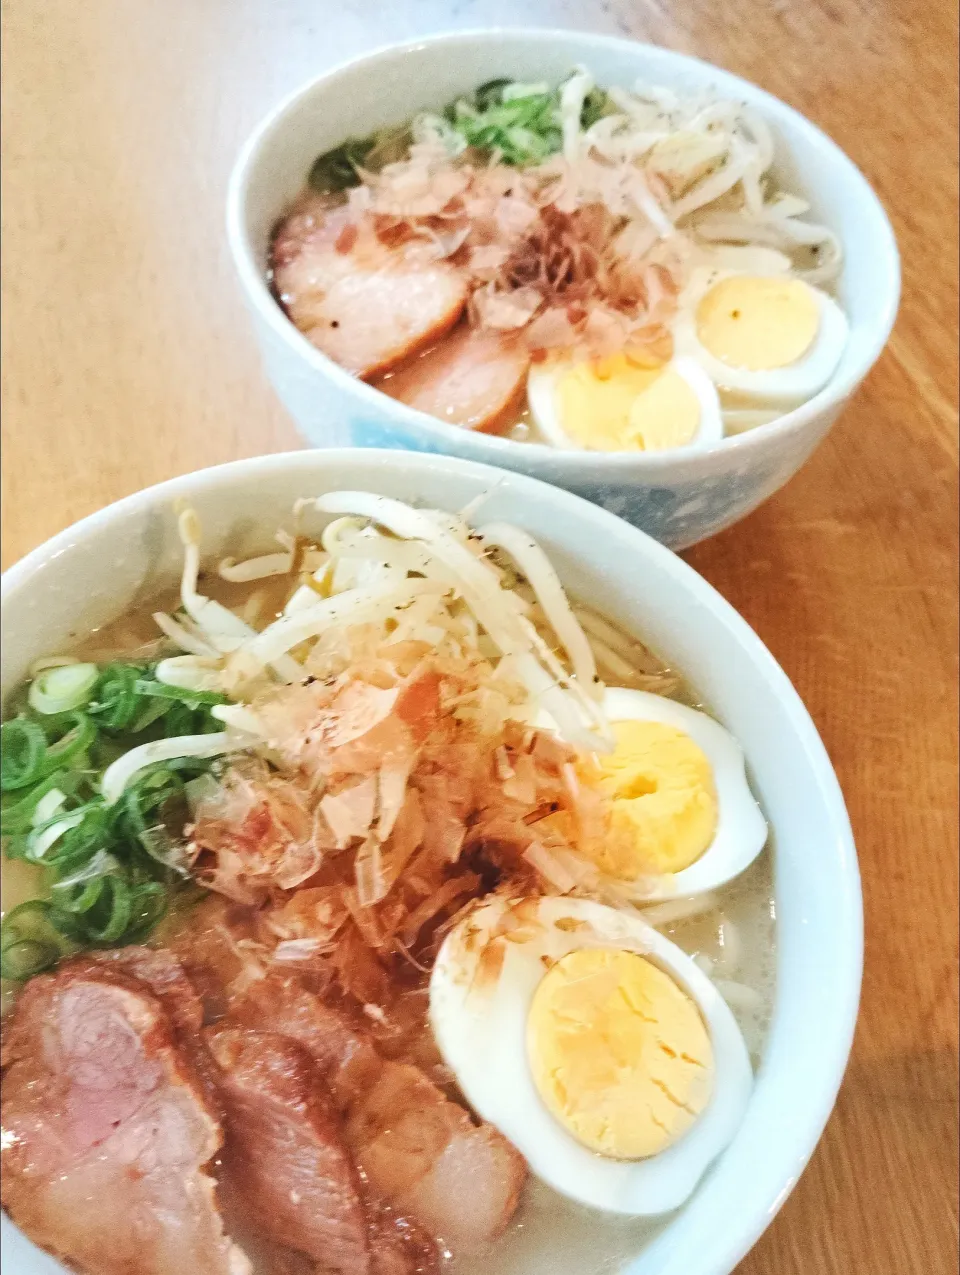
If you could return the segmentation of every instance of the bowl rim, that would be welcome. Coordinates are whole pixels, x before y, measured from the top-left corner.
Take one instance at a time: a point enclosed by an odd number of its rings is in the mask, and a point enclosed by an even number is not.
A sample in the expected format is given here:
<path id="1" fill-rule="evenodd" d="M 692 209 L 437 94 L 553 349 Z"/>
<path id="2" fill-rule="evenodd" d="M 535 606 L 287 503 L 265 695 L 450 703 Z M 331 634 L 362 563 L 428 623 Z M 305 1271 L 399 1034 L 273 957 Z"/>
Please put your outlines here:
<path id="1" fill-rule="evenodd" d="M 844 799 L 826 748 L 800 696 L 766 645 L 729 602 L 691 566 L 647 534 L 605 510 L 565 490 L 523 474 L 448 455 L 384 449 L 335 448 L 311 453 L 325 467 L 351 466 L 357 473 L 359 486 L 368 474 L 373 482 L 386 464 L 415 479 L 425 469 L 471 475 L 486 483 L 513 487 L 522 509 L 524 492 L 541 501 L 546 500 L 596 535 L 624 543 L 621 561 L 647 560 L 671 577 L 678 591 L 693 597 L 738 642 L 758 679 L 779 699 L 789 716 L 798 747 L 807 759 L 831 829 L 830 846 L 836 873 L 836 889 L 845 924 L 835 937 L 836 961 L 828 989 L 836 1032 L 818 1042 L 817 1067 L 803 1074 L 803 1121 L 794 1123 L 774 1142 L 762 1181 L 757 1181 L 749 1206 L 730 1228 L 722 1247 L 705 1258 L 698 1275 L 729 1275 L 768 1227 L 797 1182 L 820 1139 L 834 1105 L 849 1057 L 858 1013 L 863 961 L 863 908 L 856 849 Z M 303 465 L 304 451 L 298 450 L 233 461 L 174 477 L 127 496 L 83 518 L 29 552 L 0 576 L 4 623 L 39 568 L 114 522 L 138 511 L 169 505 L 177 498 L 244 481 L 255 482 L 258 476 Z M 687 1275 L 668 1256 L 662 1275 Z M 708 1181 L 677 1216 L 694 1206 Z M 777 1071 L 780 1083 L 790 1085 L 787 1069 Z M 765 1056 L 757 1075 L 757 1083 L 767 1073 Z M 14 1224 L 4 1215 L 2 1231 Z"/>
<path id="2" fill-rule="evenodd" d="M 885 208 L 862 172 L 832 138 L 797 110 L 758 85 L 705 60 L 647 42 L 565 28 L 498 26 L 439 32 L 399 42 L 388 42 L 342 61 L 296 87 L 263 116 L 244 141 L 229 176 L 226 204 L 226 230 L 230 253 L 248 302 L 290 351 L 381 416 L 392 416 L 442 446 L 463 435 L 464 431 L 387 396 L 373 386 L 355 378 L 310 343 L 283 311 L 269 288 L 246 231 L 246 212 L 251 174 L 260 157 L 298 105 L 320 88 L 334 85 L 339 77 L 431 47 L 494 44 L 509 39 L 556 43 L 575 42 L 587 61 L 590 49 L 643 49 L 648 57 L 685 68 L 702 78 L 720 77 L 731 91 L 742 92 L 769 117 L 784 117 L 859 188 L 858 201 L 864 217 L 872 221 L 885 246 L 877 257 L 877 273 L 883 275 L 886 295 L 883 305 L 859 328 L 867 338 L 861 355 L 843 375 L 837 372 L 819 392 L 803 404 L 768 423 L 711 443 L 650 453 L 599 452 L 580 448 L 544 449 L 547 465 L 557 471 L 589 462 L 592 470 L 612 475 L 629 467 L 652 475 L 720 455 L 746 458 L 756 449 L 801 435 L 810 423 L 841 404 L 854 392 L 881 355 L 897 318 L 901 289 L 901 264 L 896 238 Z M 481 463 L 504 464 L 516 448 L 530 445 L 483 431 L 469 431 L 472 448 L 483 455 Z"/>

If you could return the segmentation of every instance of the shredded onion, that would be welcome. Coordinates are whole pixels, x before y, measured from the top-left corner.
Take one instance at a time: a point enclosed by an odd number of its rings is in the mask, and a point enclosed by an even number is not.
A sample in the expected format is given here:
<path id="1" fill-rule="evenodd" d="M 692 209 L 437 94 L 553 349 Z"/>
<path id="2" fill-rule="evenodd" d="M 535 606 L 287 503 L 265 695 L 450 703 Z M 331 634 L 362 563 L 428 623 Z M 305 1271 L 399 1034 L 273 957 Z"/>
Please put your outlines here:
<path id="1" fill-rule="evenodd" d="M 41 862 L 49 849 L 68 831 L 80 824 L 84 817 L 84 811 L 77 811 L 66 815 L 61 819 L 41 830 L 31 833 L 28 839 L 28 857 L 35 862 Z"/>
<path id="2" fill-rule="evenodd" d="M 48 792 L 38 801 L 31 820 L 31 824 L 35 828 L 47 823 L 63 806 L 66 801 L 66 794 L 59 789 L 55 788 Z"/>
<path id="3" fill-rule="evenodd" d="M 232 558 L 223 558 L 218 567 L 218 574 L 224 579 L 231 582 L 249 582 L 289 574 L 294 568 L 297 556 L 296 548 L 285 553 L 274 553 L 252 558 L 239 562 Z M 319 551 L 309 549 L 303 552 L 299 565 L 303 570 L 313 571 L 321 567 L 326 560 L 326 555 Z"/>
<path id="4" fill-rule="evenodd" d="M 156 763 L 184 757 L 208 758 L 248 748 L 254 741 L 249 736 L 226 732 L 181 736 L 149 742 L 126 752 L 106 769 L 101 780 L 101 792 L 107 805 L 115 804 L 136 773 Z"/>
<path id="5" fill-rule="evenodd" d="M 200 561 L 199 552 L 201 533 L 199 519 L 192 509 L 182 511 L 178 523 L 180 537 L 184 547 L 184 564 L 181 585 L 181 600 L 185 610 L 213 647 L 222 653 L 229 653 L 255 635 L 255 631 L 226 607 L 212 599 L 200 595 L 197 591 Z M 286 682 L 296 681 L 302 674 L 300 666 L 287 655 L 270 662 L 275 672 Z"/>
<path id="6" fill-rule="evenodd" d="M 204 638 L 187 628 L 186 624 L 162 612 L 154 612 L 153 619 L 165 634 L 184 651 L 202 657 L 216 657 L 218 653 L 216 648 Z"/>
<path id="7" fill-rule="evenodd" d="M 555 718 L 566 738 L 591 750 L 609 751 L 610 741 L 602 717 L 598 717 L 592 676 L 587 690 L 572 682 L 526 618 L 518 613 L 513 594 L 503 589 L 496 570 L 472 553 L 465 543 L 466 529 L 458 536 L 434 518 L 401 502 L 366 492 L 333 492 L 309 502 L 300 502 L 298 509 L 311 502 L 320 512 L 368 517 L 405 541 L 417 541 L 455 577 L 459 592 L 479 623 L 496 645 L 502 655 L 515 657 L 515 668 L 536 701 Z M 543 569 L 538 564 L 535 574 L 549 595 L 550 582 L 543 585 Z M 599 736 L 583 723 L 584 716 L 600 728 Z"/>
<path id="8" fill-rule="evenodd" d="M 400 609 L 415 598 L 426 593 L 438 593 L 438 586 L 431 581 L 411 579 L 396 587 L 379 593 L 362 589 L 349 590 L 278 620 L 237 649 L 237 658 L 257 668 L 274 663 L 286 652 L 311 638 L 317 637 L 332 627 L 355 623 Z"/>
<path id="9" fill-rule="evenodd" d="M 593 79 L 585 69 L 579 68 L 577 72 L 567 80 L 562 89 L 560 107 L 562 122 L 564 159 L 570 164 L 575 164 L 580 154 L 581 127 L 580 123 L 583 106 L 586 98 L 593 86 Z"/>
<path id="10" fill-rule="evenodd" d="M 487 544 L 498 546 L 508 552 L 528 580 L 545 615 L 567 653 L 575 674 L 584 690 L 594 699 L 599 699 L 602 693 L 598 689 L 595 660 L 588 641 L 571 608 L 553 566 L 533 538 L 516 528 L 504 523 L 490 523 L 481 527 L 478 533 Z"/>
<path id="11" fill-rule="evenodd" d="M 155 675 L 158 681 L 178 688 L 196 691 L 216 691 L 220 689 L 220 680 L 218 674 L 218 662 L 209 656 L 185 655 L 164 659 L 158 663 L 155 670 Z"/>

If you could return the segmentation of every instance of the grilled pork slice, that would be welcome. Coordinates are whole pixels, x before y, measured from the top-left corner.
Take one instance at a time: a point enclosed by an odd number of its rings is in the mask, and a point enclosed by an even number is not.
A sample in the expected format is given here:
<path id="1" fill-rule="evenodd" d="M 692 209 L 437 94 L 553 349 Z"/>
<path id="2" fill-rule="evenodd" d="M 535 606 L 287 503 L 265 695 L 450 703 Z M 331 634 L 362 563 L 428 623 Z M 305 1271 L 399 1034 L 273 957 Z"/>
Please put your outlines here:
<path id="1" fill-rule="evenodd" d="M 525 1161 L 499 1133 L 487 1124 L 475 1125 L 465 1110 L 450 1100 L 416 1067 L 381 1058 L 361 1027 L 293 982 L 272 977 L 256 983 L 234 1007 L 234 1014 L 246 1025 L 283 1034 L 300 1042 L 319 1063 L 344 1122 L 344 1138 L 374 1192 L 401 1214 L 410 1214 L 420 1226 L 455 1250 L 477 1249 L 494 1238 L 505 1228 L 517 1205 L 526 1174 Z"/>
<path id="2" fill-rule="evenodd" d="M 345 369 L 363 379 L 387 371 L 444 336 L 460 318 L 468 292 L 461 274 L 446 263 L 412 255 L 408 248 L 387 248 L 368 229 L 359 236 L 342 209 L 329 211 L 311 206 L 291 216 L 280 228 L 273 243 L 272 262 L 274 286 L 293 324 L 317 347 Z"/>
<path id="3" fill-rule="evenodd" d="M 371 1275 L 438 1275 L 440 1264 L 436 1243 L 409 1218 L 398 1216 L 388 1208 L 378 1209 L 376 1205 L 368 1204 L 371 1265 Z"/>
<path id="4" fill-rule="evenodd" d="M 464 324 L 432 350 L 418 357 L 379 383 L 378 388 L 395 399 L 448 423 L 480 431 L 495 432 L 514 423 L 522 401 L 530 358 L 522 343 L 508 340 L 493 332 L 476 331 Z"/>
<path id="5" fill-rule="evenodd" d="M 321 1263 L 333 1275 L 369 1275 L 370 1261 L 359 1175 L 342 1141 L 337 1113 L 309 1054 L 290 1038 L 246 1029 L 220 1028 L 207 1032 L 207 1042 L 220 1070 L 219 1081 L 227 1134 L 222 1166 L 258 1226 L 275 1242 L 292 1246 Z"/>
<path id="6" fill-rule="evenodd" d="M 87 1275 L 247 1275 L 251 1264 L 225 1234 L 207 1166 L 222 1144 L 221 1128 L 196 1071 L 176 1042 L 176 1030 L 165 1004 L 184 1029 L 199 1011 L 170 965 L 153 964 L 157 991 L 132 971 L 140 959 L 145 972 L 150 958 L 134 956 L 129 963 L 80 959 L 29 983 L 13 1011 L 4 1049 L 2 1199 L 12 1218 L 35 1242 Z"/>
<path id="7" fill-rule="evenodd" d="M 209 1103 L 216 1108 L 209 1054 L 200 1036 L 204 1015 L 204 1008 L 198 992 L 176 955 L 170 951 L 132 945 L 127 947 L 86 954 L 75 959 L 71 968 L 78 971 L 85 969 L 109 978 L 117 973 L 131 977 L 146 985 L 161 1003 L 171 1025 L 176 1045 L 187 1060 L 202 1083 Z"/>
<path id="8" fill-rule="evenodd" d="M 133 945 L 121 948 L 89 953 L 74 960 L 68 968 L 75 972 L 85 971 L 91 973 L 101 971 L 108 977 L 114 972 L 129 976 L 145 984 L 161 1002 L 170 1020 L 180 1043 L 198 1045 L 197 1034 L 202 1022 L 203 1013 L 200 999 L 178 960 L 171 952 Z"/>
<path id="9" fill-rule="evenodd" d="M 218 1086 L 224 1110 L 227 1135 L 220 1178 L 234 1213 L 244 1212 L 244 1225 L 257 1231 L 259 1240 L 294 1249 L 312 1258 L 323 1275 L 428 1275 L 436 1269 L 436 1247 L 408 1222 L 364 1199 L 359 1173 L 345 1145 L 339 1116 L 313 1057 L 291 1037 L 230 1026 L 210 1029 L 204 1035 L 218 1067 Z"/>

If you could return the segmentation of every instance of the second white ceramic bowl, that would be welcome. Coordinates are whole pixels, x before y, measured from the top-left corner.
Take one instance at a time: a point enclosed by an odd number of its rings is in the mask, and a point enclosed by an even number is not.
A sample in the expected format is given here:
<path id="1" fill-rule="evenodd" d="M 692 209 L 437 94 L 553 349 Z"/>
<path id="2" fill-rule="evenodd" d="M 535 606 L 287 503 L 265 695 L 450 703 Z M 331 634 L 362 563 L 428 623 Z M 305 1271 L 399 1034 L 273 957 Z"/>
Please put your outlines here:
<path id="1" fill-rule="evenodd" d="M 304 435 L 314 446 L 396 447 L 449 454 L 510 468 L 569 489 L 620 515 L 675 549 L 686 547 L 738 521 L 784 484 L 809 457 L 880 354 L 892 327 L 899 298 L 899 259 L 886 213 L 860 172 L 829 138 L 789 107 L 746 81 L 692 58 L 632 41 L 559 30 L 495 30 L 433 37 L 378 50 L 320 76 L 279 105 L 254 132 L 236 163 L 229 188 L 227 224 L 229 244 L 270 380 Z M 494 77 L 557 81 L 579 62 L 589 67 L 601 85 L 630 85 L 639 80 L 688 92 L 712 88 L 725 97 L 750 103 L 771 124 L 779 145 L 775 167 L 785 187 L 810 199 L 813 218 L 833 228 L 844 244 L 845 266 L 837 294 L 850 323 L 850 339 L 833 380 L 808 403 L 769 425 L 701 449 L 638 456 L 554 450 L 457 428 L 411 409 L 350 376 L 309 343 L 285 316 L 266 285 L 267 252 L 273 227 L 302 187 L 314 157 L 348 138 L 403 121 L 425 108 L 438 107 Z"/>
<path id="2" fill-rule="evenodd" d="M 456 510 L 486 491 L 485 520 L 515 520 L 542 542 L 571 593 L 632 631 L 682 672 L 744 747 L 752 786 L 772 826 L 777 922 L 777 989 L 772 1026 L 747 1115 L 736 1137 L 690 1201 L 624 1269 L 621 1275 L 728 1275 L 774 1216 L 797 1181 L 826 1123 L 846 1064 L 857 1011 L 862 957 L 861 899 L 855 851 L 842 797 L 824 747 L 794 688 L 759 639 L 727 603 L 682 560 L 617 518 L 567 493 L 528 478 L 447 457 L 374 451 L 334 451 L 280 455 L 238 462 L 169 481 L 112 505 L 57 536 L 9 570 L 2 580 L 2 692 L 5 697 L 37 657 L 67 649 L 95 627 L 133 607 L 143 606 L 180 575 L 181 553 L 173 504 L 184 500 L 196 509 L 204 526 L 204 560 L 268 550 L 277 525 L 287 523 L 295 499 L 341 488 L 361 489 Z M 54 1275 L 63 1269 L 38 1251 L 3 1216 L 1 1260 L 15 1275 Z M 581 1270 L 555 1268 L 550 1275 L 582 1275 Z"/>

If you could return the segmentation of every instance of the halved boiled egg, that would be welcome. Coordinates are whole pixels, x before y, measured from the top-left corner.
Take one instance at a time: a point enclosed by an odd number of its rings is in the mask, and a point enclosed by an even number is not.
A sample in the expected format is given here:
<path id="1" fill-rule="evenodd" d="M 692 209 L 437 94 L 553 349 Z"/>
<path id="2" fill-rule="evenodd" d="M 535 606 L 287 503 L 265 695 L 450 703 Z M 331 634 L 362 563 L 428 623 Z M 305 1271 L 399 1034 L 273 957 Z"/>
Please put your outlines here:
<path id="1" fill-rule="evenodd" d="M 702 268 L 694 271 L 680 298 L 674 333 L 677 354 L 696 360 L 720 390 L 735 390 L 747 400 L 746 405 L 773 404 L 788 407 L 809 399 L 825 385 L 839 365 L 850 331 L 844 314 L 831 296 L 789 275 L 746 274 Z"/>
<path id="2" fill-rule="evenodd" d="M 608 800 L 609 814 L 603 837 L 581 840 L 578 849 L 606 875 L 634 886 L 635 897 L 649 900 L 693 895 L 716 889 L 742 873 L 764 848 L 768 833 L 766 822 L 747 784 L 743 751 L 730 733 L 710 716 L 665 697 L 626 688 L 607 688 L 602 703 L 615 740 L 615 750 L 582 766 L 582 780 L 599 788 Z"/>
<path id="3" fill-rule="evenodd" d="M 536 1176 L 568 1197 L 595 1208 L 624 1214 L 652 1215 L 673 1210 L 687 1199 L 710 1164 L 728 1144 L 742 1119 L 753 1083 L 748 1053 L 735 1018 L 713 985 L 686 954 L 636 915 L 586 900 L 554 897 L 511 900 L 496 896 L 467 915 L 448 935 L 438 955 L 430 981 L 430 1018 L 437 1044 L 469 1104 L 517 1147 Z"/>
<path id="4" fill-rule="evenodd" d="M 664 365 L 643 366 L 623 353 L 605 359 L 588 361 L 554 357 L 532 367 L 528 377 L 528 399 L 531 415 L 545 440 L 557 447 L 607 451 L 657 451 L 718 441 L 724 432 L 716 388 L 695 360 L 680 358 Z"/>

